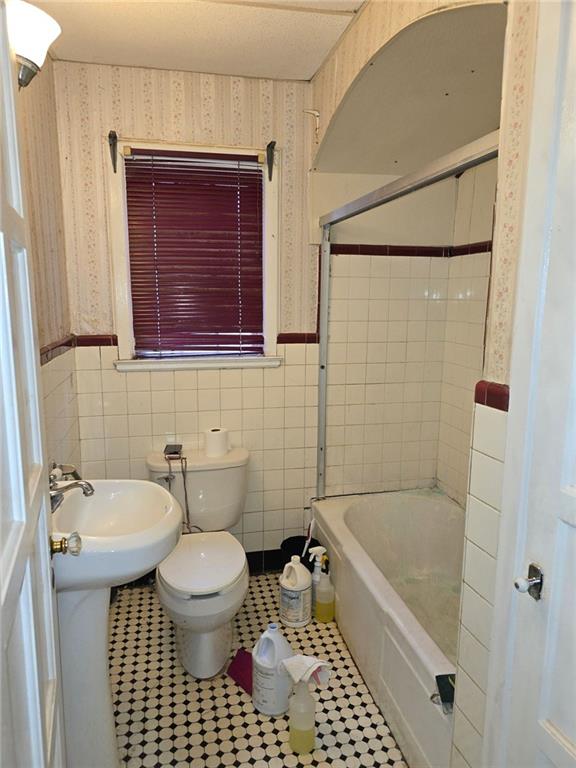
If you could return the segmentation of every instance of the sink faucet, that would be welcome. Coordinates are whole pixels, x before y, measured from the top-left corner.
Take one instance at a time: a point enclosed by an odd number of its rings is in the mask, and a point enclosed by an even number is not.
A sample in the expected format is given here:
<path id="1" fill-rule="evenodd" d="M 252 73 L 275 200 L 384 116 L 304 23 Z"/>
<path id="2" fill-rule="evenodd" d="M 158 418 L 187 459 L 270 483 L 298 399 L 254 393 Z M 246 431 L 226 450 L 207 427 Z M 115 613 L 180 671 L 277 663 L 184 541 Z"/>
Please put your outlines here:
<path id="1" fill-rule="evenodd" d="M 91 483 L 83 480 L 76 480 L 60 487 L 56 482 L 51 482 L 50 489 L 51 510 L 52 512 L 56 511 L 61 504 L 65 493 L 71 490 L 78 488 L 82 490 L 84 496 L 88 497 L 94 495 L 94 488 Z"/>

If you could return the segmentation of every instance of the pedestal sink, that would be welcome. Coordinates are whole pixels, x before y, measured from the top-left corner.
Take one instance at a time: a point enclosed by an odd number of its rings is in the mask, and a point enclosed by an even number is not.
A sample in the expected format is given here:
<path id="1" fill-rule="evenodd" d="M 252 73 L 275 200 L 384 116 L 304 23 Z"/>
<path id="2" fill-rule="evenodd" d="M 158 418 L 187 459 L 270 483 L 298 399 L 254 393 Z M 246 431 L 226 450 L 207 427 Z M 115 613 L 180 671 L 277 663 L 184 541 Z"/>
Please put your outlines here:
<path id="1" fill-rule="evenodd" d="M 133 480 L 98 480 L 91 482 L 95 494 L 86 498 L 80 489 L 69 491 L 52 517 L 52 539 L 65 538 L 77 530 L 83 543 L 79 555 L 55 554 L 53 561 L 59 620 L 67 761 L 69 768 L 117 768 L 119 764 L 108 671 L 108 614 L 111 588 L 138 578 L 154 568 L 171 552 L 179 540 L 182 516 L 180 505 L 164 488 L 152 482 Z"/>

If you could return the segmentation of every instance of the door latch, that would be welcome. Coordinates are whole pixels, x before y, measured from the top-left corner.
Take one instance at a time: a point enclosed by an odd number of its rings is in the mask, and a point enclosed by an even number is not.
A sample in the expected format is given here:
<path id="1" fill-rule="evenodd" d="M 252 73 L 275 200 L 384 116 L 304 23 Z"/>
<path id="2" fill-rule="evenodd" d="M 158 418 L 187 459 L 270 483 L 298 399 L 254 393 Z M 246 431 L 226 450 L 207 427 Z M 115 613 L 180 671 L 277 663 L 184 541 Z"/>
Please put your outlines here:
<path id="1" fill-rule="evenodd" d="M 527 578 L 521 577 L 515 580 L 514 585 L 517 590 L 522 593 L 528 592 L 529 595 L 535 600 L 540 600 L 543 586 L 544 577 L 541 568 L 536 563 L 531 563 L 529 566 Z"/>

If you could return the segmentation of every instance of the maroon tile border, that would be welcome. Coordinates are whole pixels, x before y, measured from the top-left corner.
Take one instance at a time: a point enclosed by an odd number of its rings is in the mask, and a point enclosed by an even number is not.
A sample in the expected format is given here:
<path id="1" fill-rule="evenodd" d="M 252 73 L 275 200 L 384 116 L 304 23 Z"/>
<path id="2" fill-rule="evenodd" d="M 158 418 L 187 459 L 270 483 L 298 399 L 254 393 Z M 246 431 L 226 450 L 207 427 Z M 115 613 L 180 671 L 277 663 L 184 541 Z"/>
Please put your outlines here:
<path id="1" fill-rule="evenodd" d="M 39 352 L 40 358 L 40 364 L 44 365 L 56 357 L 77 346 L 113 346 L 117 345 L 117 336 L 113 334 L 103 334 L 81 335 L 70 334 L 69 336 L 45 346 L 41 347 Z"/>
<path id="2" fill-rule="evenodd" d="M 468 255 L 468 254 L 488 252 L 492 251 L 492 240 L 488 240 L 486 241 L 481 241 L 452 247 L 450 256 Z"/>
<path id="3" fill-rule="evenodd" d="M 45 346 L 40 349 L 40 364 L 44 365 L 64 353 L 76 346 L 76 338 L 74 334 L 70 334 L 69 336 Z"/>
<path id="4" fill-rule="evenodd" d="M 479 380 L 475 387 L 475 403 L 480 404 L 503 411 L 508 411 L 509 407 L 509 386 L 504 384 L 483 380 Z"/>
<path id="5" fill-rule="evenodd" d="M 415 256 L 442 257 L 448 256 L 449 246 L 411 246 L 384 244 L 380 245 L 370 244 L 353 244 L 331 243 L 331 254 L 338 254 L 354 255 Z"/>
<path id="6" fill-rule="evenodd" d="M 81 347 L 92 346 L 117 346 L 118 342 L 116 334 L 92 334 L 88 335 L 76 335 L 76 345 Z"/>
<path id="7" fill-rule="evenodd" d="M 319 335 L 316 331 L 315 333 L 281 333 L 277 335 L 277 344 L 312 344 L 319 343 Z"/>
<path id="8" fill-rule="evenodd" d="M 386 244 L 377 245 L 373 244 L 353 244 L 331 243 L 331 254 L 356 255 L 414 256 L 443 258 L 490 251 L 492 247 L 492 240 L 454 246 L 415 246 Z"/>

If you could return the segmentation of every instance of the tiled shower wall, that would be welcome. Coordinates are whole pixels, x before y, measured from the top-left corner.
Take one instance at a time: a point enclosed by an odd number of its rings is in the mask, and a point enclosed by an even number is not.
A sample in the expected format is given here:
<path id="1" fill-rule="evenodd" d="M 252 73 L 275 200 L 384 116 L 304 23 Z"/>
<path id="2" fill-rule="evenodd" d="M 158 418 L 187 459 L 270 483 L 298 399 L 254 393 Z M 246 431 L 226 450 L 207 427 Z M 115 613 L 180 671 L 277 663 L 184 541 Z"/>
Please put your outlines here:
<path id="1" fill-rule="evenodd" d="M 446 300 L 446 316 L 443 359 L 437 474 L 438 484 L 450 496 L 464 506 L 466 499 L 474 386 L 482 375 L 486 313 L 491 253 L 479 253 L 452 257 L 448 261 L 448 278 Z"/>
<path id="2" fill-rule="evenodd" d="M 329 331 L 327 414 L 327 493 L 334 494 L 433 486 L 438 480 L 449 494 L 464 504 L 473 388 L 481 373 L 489 254 L 471 254 L 450 258 L 332 255 Z"/>
<path id="3" fill-rule="evenodd" d="M 278 355 L 285 358 L 280 368 L 233 370 L 215 370 L 119 373 L 112 364 L 117 357 L 117 347 L 79 347 L 75 350 L 76 360 L 82 470 L 87 478 L 147 478 L 146 457 L 149 452 L 162 449 L 167 442 L 180 442 L 191 448 L 202 446 L 202 431 L 216 425 L 230 429 L 232 443 L 250 449 L 250 455 L 247 503 L 240 524 L 233 530 L 248 552 L 277 548 L 285 537 L 303 533 L 304 509 L 315 492 L 316 473 L 318 345 L 278 345 Z"/>
<path id="4" fill-rule="evenodd" d="M 440 410 L 445 311 L 445 302 L 435 298 L 447 294 L 448 260 L 413 257 L 361 256 L 333 255 L 332 260 L 331 295 L 329 322 L 327 417 L 327 494 L 430 486 L 435 482 Z"/>
<path id="5" fill-rule="evenodd" d="M 41 377 L 46 455 L 48 462 L 69 463 L 79 466 L 81 461 L 78 413 L 78 401 L 76 391 L 76 360 L 73 348 L 40 367 Z"/>
<path id="6" fill-rule="evenodd" d="M 466 515 L 466 533 L 463 580 L 461 601 L 459 645 L 455 699 L 452 768 L 480 768 L 485 719 L 486 694 L 494 599 L 495 580 L 507 422 L 508 412 L 477 404 L 474 413 L 470 479 Z"/>

